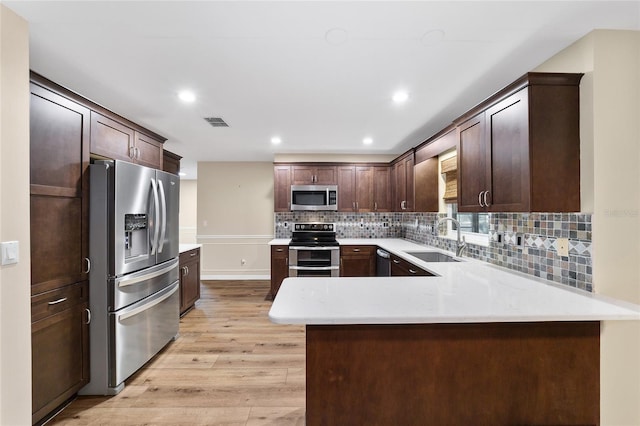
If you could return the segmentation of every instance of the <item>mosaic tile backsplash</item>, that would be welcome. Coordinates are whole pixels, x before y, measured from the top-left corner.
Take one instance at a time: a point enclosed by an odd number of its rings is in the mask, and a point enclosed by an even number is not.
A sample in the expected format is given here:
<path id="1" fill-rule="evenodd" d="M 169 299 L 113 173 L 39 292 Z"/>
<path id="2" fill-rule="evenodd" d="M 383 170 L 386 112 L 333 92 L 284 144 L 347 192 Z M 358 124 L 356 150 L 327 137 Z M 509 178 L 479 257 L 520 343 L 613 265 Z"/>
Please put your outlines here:
<path id="1" fill-rule="evenodd" d="M 485 246 L 468 243 L 464 255 L 527 274 L 593 292 L 591 252 L 592 236 L 591 214 L 555 213 L 489 213 L 489 245 Z M 275 238 L 291 238 L 292 223 L 317 221 L 336 223 L 338 238 L 403 238 L 454 252 L 457 243 L 453 240 L 439 236 L 445 231 L 444 225 L 438 227 L 437 221 L 446 214 L 424 213 L 351 213 L 329 212 L 289 212 L 275 214 Z M 567 238 L 569 242 L 569 256 L 559 256 L 556 247 L 558 238 Z"/>

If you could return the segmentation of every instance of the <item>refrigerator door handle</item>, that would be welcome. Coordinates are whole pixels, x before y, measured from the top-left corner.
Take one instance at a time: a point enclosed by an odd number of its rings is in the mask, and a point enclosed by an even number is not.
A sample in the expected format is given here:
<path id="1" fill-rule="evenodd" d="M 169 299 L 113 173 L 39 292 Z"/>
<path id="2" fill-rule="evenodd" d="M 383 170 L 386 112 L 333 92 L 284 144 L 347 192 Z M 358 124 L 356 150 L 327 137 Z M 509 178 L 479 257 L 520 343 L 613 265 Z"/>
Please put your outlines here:
<path id="1" fill-rule="evenodd" d="M 159 208 L 158 189 L 157 184 L 155 179 L 151 179 L 152 191 L 153 198 L 154 204 L 154 223 L 153 238 L 151 242 L 152 249 L 151 251 L 151 255 L 155 255 L 157 251 L 158 245 L 158 240 L 160 227 L 158 226 Z"/>
<path id="2" fill-rule="evenodd" d="M 173 269 L 177 266 L 177 260 L 176 262 L 172 262 L 167 266 L 163 268 L 156 271 L 150 273 L 142 274 L 136 277 L 126 278 L 121 278 L 116 281 L 118 287 L 124 287 L 136 284 L 140 282 L 146 281 L 152 278 L 157 277 L 171 271 Z"/>
<path id="3" fill-rule="evenodd" d="M 160 238 L 158 242 L 158 253 L 162 253 L 163 248 L 165 239 L 167 222 L 167 215 L 168 213 L 164 186 L 162 180 L 158 179 L 157 183 L 158 185 L 158 192 L 160 196 L 161 214 L 161 223 Z"/>
<path id="4" fill-rule="evenodd" d="M 179 288 L 178 281 L 171 285 L 171 286 L 160 292 L 157 295 L 147 302 L 141 305 L 136 307 L 117 315 L 117 321 L 120 322 L 126 319 L 134 316 L 149 309 L 158 304 L 162 302 L 172 296 Z"/>

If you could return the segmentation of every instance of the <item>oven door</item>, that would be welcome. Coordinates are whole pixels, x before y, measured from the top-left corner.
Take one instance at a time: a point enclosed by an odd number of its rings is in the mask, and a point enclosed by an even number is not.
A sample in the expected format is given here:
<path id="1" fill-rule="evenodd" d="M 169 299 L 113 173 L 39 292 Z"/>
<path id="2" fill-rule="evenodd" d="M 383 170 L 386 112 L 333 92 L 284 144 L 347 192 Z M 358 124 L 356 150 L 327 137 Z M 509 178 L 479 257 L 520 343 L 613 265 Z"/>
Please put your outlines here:
<path id="1" fill-rule="evenodd" d="M 289 246 L 289 277 L 339 277 L 339 247 L 335 246 L 325 246 L 309 247 Z"/>

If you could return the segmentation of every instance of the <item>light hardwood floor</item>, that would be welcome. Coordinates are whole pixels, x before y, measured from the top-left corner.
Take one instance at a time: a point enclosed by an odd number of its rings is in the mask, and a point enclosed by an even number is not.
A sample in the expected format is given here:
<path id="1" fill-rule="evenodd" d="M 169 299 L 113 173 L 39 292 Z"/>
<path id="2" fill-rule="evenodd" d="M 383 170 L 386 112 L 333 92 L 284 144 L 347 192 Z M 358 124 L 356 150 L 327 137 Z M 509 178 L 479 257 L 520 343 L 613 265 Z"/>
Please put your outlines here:
<path id="1" fill-rule="evenodd" d="M 304 425 L 305 401 L 305 335 L 303 326 L 284 326 L 271 323 L 267 316 L 272 303 L 264 300 L 269 288 L 268 281 L 203 281 L 201 298 L 196 307 L 181 319 L 180 336 L 126 382 L 124 390 L 115 397 L 79 397 L 47 425 L 85 424 L 98 425 L 150 425 L 154 424 L 177 425 Z"/>

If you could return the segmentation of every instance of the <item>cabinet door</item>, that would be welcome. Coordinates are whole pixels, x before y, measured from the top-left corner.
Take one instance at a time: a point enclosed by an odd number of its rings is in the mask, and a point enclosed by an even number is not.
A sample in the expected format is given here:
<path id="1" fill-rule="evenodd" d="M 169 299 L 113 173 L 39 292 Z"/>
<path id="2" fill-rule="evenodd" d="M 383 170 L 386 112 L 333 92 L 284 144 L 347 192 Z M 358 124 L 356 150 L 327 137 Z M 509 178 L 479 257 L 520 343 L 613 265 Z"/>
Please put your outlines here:
<path id="1" fill-rule="evenodd" d="M 149 167 L 162 170 L 163 156 L 163 144 L 159 141 L 139 132 L 135 132 L 135 139 L 134 146 L 135 144 L 134 162 Z"/>
<path id="2" fill-rule="evenodd" d="M 369 166 L 355 166 L 355 180 L 356 184 L 355 189 L 355 198 L 357 211 L 362 212 L 370 212 L 374 211 L 374 180 L 373 167 Z"/>
<path id="3" fill-rule="evenodd" d="M 277 246 L 271 246 L 271 288 L 270 297 L 271 299 L 275 298 L 281 284 L 284 279 L 288 277 L 288 246 L 284 245 L 279 245 Z"/>
<path id="4" fill-rule="evenodd" d="M 382 166 L 377 166 L 373 168 L 373 199 L 374 203 L 373 207 L 374 211 L 381 212 L 387 212 L 391 211 L 391 201 L 390 178 L 390 167 Z"/>
<path id="5" fill-rule="evenodd" d="M 352 212 L 357 211 L 356 200 L 356 181 L 355 166 L 340 166 L 337 168 L 338 182 L 338 211 L 345 212 Z"/>
<path id="6" fill-rule="evenodd" d="M 405 166 L 405 211 L 414 211 L 415 204 L 414 183 L 414 157 L 412 153 L 404 160 Z"/>
<path id="7" fill-rule="evenodd" d="M 340 277 L 367 277 L 376 275 L 376 246 L 340 246 Z"/>
<path id="8" fill-rule="evenodd" d="M 394 211 L 406 211 L 406 175 L 405 168 L 406 166 L 404 161 L 400 160 L 399 162 L 395 164 L 395 179 L 396 177 L 395 186 L 395 194 Z"/>
<path id="9" fill-rule="evenodd" d="M 438 157 L 432 157 L 416 165 L 414 169 L 415 187 L 415 212 L 439 212 L 439 206 L 438 170 Z"/>
<path id="10" fill-rule="evenodd" d="M 180 313 L 181 315 L 188 311 L 200 297 L 200 271 L 199 250 L 197 249 L 181 254 L 180 259 Z M 183 261 L 186 255 L 189 260 Z"/>
<path id="11" fill-rule="evenodd" d="M 529 162 L 528 137 L 528 115 L 527 90 L 523 89 L 485 111 L 485 140 L 490 142 L 490 183 L 487 201 L 490 211 L 507 212 L 525 212 L 530 210 Z"/>
<path id="12" fill-rule="evenodd" d="M 484 112 L 459 125 L 457 154 L 458 158 L 458 211 L 471 212 L 477 212 L 486 210 L 480 204 L 483 192 L 489 190 L 489 181 L 488 174 L 490 150 L 485 143 L 485 133 Z"/>
<path id="13" fill-rule="evenodd" d="M 89 110 L 64 97 L 32 83 L 30 107 L 30 169 L 31 183 L 30 187 L 31 271 L 32 295 L 76 282 L 88 279 L 88 182 L 90 114 Z"/>
<path id="14" fill-rule="evenodd" d="M 291 177 L 291 166 L 276 165 L 274 168 L 274 212 L 286 212 L 290 211 Z"/>
<path id="15" fill-rule="evenodd" d="M 414 265 L 411 263 L 392 254 L 391 259 L 391 276 L 434 276 L 431 273 Z"/>
<path id="16" fill-rule="evenodd" d="M 162 170 L 166 172 L 178 175 L 180 171 L 180 161 L 182 157 L 167 150 L 163 150 Z"/>
<path id="17" fill-rule="evenodd" d="M 73 395 L 89 381 L 89 352 L 87 308 L 88 304 L 84 303 L 75 306 L 36 322 L 32 323 L 32 420 L 34 424 Z"/>
<path id="18" fill-rule="evenodd" d="M 295 165 L 291 167 L 291 185 L 311 184 L 315 184 L 315 175 L 316 171 L 315 167 L 306 165 Z"/>
<path id="19" fill-rule="evenodd" d="M 318 166 L 315 171 L 315 184 L 320 184 L 333 185 L 337 184 L 337 166 Z"/>
<path id="20" fill-rule="evenodd" d="M 135 157 L 135 134 L 134 130 L 124 125 L 104 116 L 92 111 L 91 114 L 91 153 L 108 158 L 129 161 L 133 161 Z"/>

